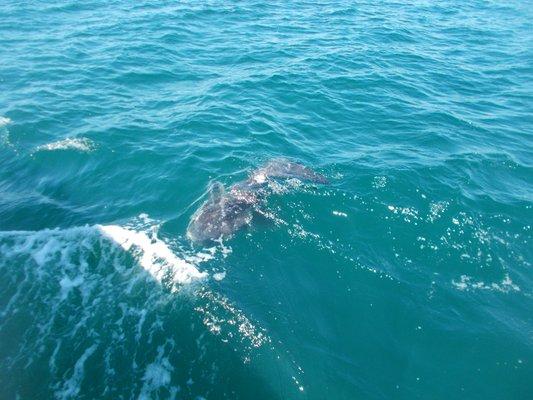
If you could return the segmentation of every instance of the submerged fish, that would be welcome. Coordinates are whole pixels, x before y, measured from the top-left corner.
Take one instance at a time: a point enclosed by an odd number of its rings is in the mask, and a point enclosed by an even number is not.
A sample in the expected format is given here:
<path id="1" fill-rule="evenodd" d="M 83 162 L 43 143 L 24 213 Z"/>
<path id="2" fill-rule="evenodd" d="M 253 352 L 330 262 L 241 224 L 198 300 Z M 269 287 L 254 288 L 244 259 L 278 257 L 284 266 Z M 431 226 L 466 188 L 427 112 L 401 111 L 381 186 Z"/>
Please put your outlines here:
<path id="1" fill-rule="evenodd" d="M 193 214 L 187 229 L 187 235 L 193 242 L 205 242 L 229 237 L 241 228 L 251 223 L 254 211 L 268 193 L 267 186 L 269 181 L 279 179 L 287 179 L 294 178 L 309 182 L 325 184 L 327 180 L 324 176 L 303 165 L 284 159 L 275 159 L 270 161 L 262 167 L 254 171 L 247 180 L 236 183 L 227 189 L 219 182 L 215 182 L 211 187 L 208 200 Z"/>

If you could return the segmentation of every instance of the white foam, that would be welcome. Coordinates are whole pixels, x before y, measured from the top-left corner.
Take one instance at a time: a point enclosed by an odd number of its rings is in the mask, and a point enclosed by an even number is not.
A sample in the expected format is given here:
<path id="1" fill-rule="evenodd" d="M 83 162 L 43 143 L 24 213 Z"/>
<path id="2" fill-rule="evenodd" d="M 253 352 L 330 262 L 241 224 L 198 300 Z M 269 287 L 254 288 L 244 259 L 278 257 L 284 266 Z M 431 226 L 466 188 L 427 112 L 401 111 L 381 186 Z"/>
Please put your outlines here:
<path id="1" fill-rule="evenodd" d="M 10 118 L 6 117 L 0 117 L 0 127 L 6 126 L 7 125 L 11 123 L 13 121 Z"/>
<path id="2" fill-rule="evenodd" d="M 171 381 L 171 374 L 174 370 L 174 368 L 169 361 L 168 357 L 164 357 L 165 351 L 165 346 L 158 346 L 158 353 L 154 361 L 147 365 L 143 378 L 143 386 L 139 395 L 138 399 L 142 400 L 153 399 L 155 395 L 160 388 L 168 387 Z M 170 398 L 175 398 L 176 393 L 179 391 L 179 387 L 170 387 L 171 394 Z"/>
<path id="3" fill-rule="evenodd" d="M 69 138 L 54 142 L 42 145 L 37 147 L 36 151 L 44 151 L 67 150 L 75 150 L 83 152 L 89 152 L 95 149 L 95 144 L 90 139 L 81 137 L 82 138 Z"/>
<path id="4" fill-rule="evenodd" d="M 513 291 L 518 292 L 521 290 L 519 286 L 514 283 L 511 279 L 507 273 L 501 282 L 486 283 L 482 281 L 475 281 L 472 277 L 462 274 L 459 281 L 452 280 L 452 285 L 461 291 L 482 290 L 496 291 L 506 293 Z"/>
<path id="5" fill-rule="evenodd" d="M 130 252 L 135 246 L 139 252 L 139 264 L 155 278 L 159 282 L 170 279 L 175 284 L 185 284 L 197 279 L 205 277 L 206 273 L 200 272 L 193 264 L 189 263 L 184 260 L 177 257 L 163 241 L 154 237 L 150 239 L 146 233 L 127 229 L 120 226 L 114 225 L 105 226 L 99 225 L 98 227 L 102 233 L 111 239 L 125 250 Z M 174 285 L 171 289 L 176 289 Z"/>
<path id="6" fill-rule="evenodd" d="M 84 281 L 84 280 L 83 276 L 79 275 L 72 279 L 68 276 L 64 276 L 59 283 L 61 287 L 61 296 L 62 300 L 67 298 L 69 293 L 72 289 L 77 287 L 81 285 Z"/>
<path id="7" fill-rule="evenodd" d="M 228 246 L 225 246 L 225 245 L 221 237 L 217 240 L 214 241 L 218 243 L 218 244 L 223 257 L 225 258 L 230 254 L 233 252 L 232 248 Z"/>
<path id="8" fill-rule="evenodd" d="M 215 281 L 220 281 L 224 279 L 226 276 L 226 272 L 224 271 L 225 272 L 214 273 L 213 275 L 213 279 L 217 280 Z"/>
<path id="9" fill-rule="evenodd" d="M 332 212 L 333 215 L 342 217 L 346 217 L 348 216 L 347 213 L 335 210 L 333 211 Z"/>
<path id="10" fill-rule="evenodd" d="M 98 345 L 94 344 L 86 349 L 82 355 L 77 361 L 74 367 L 74 370 L 71 377 L 63 383 L 63 389 L 57 393 L 56 392 L 57 397 L 66 399 L 75 398 L 79 392 L 81 388 L 81 384 L 83 380 L 84 376 L 84 369 L 85 363 L 90 356 L 94 353 Z"/>
<path id="11" fill-rule="evenodd" d="M 266 182 L 267 177 L 264 173 L 260 172 L 258 172 L 252 176 L 252 179 L 255 183 L 260 184 Z"/>

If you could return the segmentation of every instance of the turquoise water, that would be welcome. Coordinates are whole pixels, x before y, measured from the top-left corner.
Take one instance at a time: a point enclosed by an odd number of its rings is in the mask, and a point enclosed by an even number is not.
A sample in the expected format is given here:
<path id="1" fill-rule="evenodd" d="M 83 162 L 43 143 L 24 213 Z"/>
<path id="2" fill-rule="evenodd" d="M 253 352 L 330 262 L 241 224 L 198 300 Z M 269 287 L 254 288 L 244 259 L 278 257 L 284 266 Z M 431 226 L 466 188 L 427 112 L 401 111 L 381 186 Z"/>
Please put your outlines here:
<path id="1" fill-rule="evenodd" d="M 532 205 L 533 9 L 527 2 L 336 2 L 219 2 L 93 1 L 19 2 L 4 0 L 0 2 L 0 394 L 2 399 L 509 399 L 533 399 Z M 188 222 L 215 180 L 227 186 L 246 178 L 251 170 L 280 155 L 298 161 L 327 176 L 330 184 L 320 185 L 292 180 L 276 182 L 261 215 L 232 237 L 209 245 L 192 245 L 185 235 Z"/>

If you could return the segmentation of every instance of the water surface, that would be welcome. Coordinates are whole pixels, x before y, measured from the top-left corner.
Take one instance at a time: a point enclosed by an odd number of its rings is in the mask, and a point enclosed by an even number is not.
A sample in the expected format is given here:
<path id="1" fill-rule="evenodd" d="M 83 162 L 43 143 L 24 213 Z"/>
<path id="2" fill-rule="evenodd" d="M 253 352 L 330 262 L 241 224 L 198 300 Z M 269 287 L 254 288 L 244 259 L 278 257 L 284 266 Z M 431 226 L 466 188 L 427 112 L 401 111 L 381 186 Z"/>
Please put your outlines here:
<path id="1" fill-rule="evenodd" d="M 533 8 L 526 2 L 390 2 L 335 1 L 257 2 L 56 1 L 51 3 L 0 1 L 0 395 L 6 399 L 252 399 L 532 399 L 532 213 Z M 229 187 L 274 157 L 287 157 L 311 167 L 329 178 L 328 186 L 290 180 L 277 183 L 265 206 L 264 215 L 229 239 L 206 246 L 192 245 L 185 235 L 190 218 L 206 198 L 208 186 L 217 180 Z"/>

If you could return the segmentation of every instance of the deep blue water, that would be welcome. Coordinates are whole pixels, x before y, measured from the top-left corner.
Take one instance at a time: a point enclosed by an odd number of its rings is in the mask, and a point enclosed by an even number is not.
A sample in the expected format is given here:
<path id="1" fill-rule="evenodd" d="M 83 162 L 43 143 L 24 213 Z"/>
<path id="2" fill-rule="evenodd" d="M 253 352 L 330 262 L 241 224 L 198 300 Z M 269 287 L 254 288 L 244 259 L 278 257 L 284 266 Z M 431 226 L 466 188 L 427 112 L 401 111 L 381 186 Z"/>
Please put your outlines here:
<path id="1" fill-rule="evenodd" d="M 54 1 L 50 2 L 0 0 L 0 399 L 533 399 L 532 240 L 533 208 L 533 7 L 526 1 L 363 2 L 359 1 L 287 2 Z M 275 157 L 285 157 L 309 166 L 329 179 L 325 186 L 293 179 L 271 181 L 270 195 L 247 227 L 214 244 L 192 244 L 185 234 L 191 217 L 207 198 L 209 186 L 218 181 L 229 187 Z"/>

